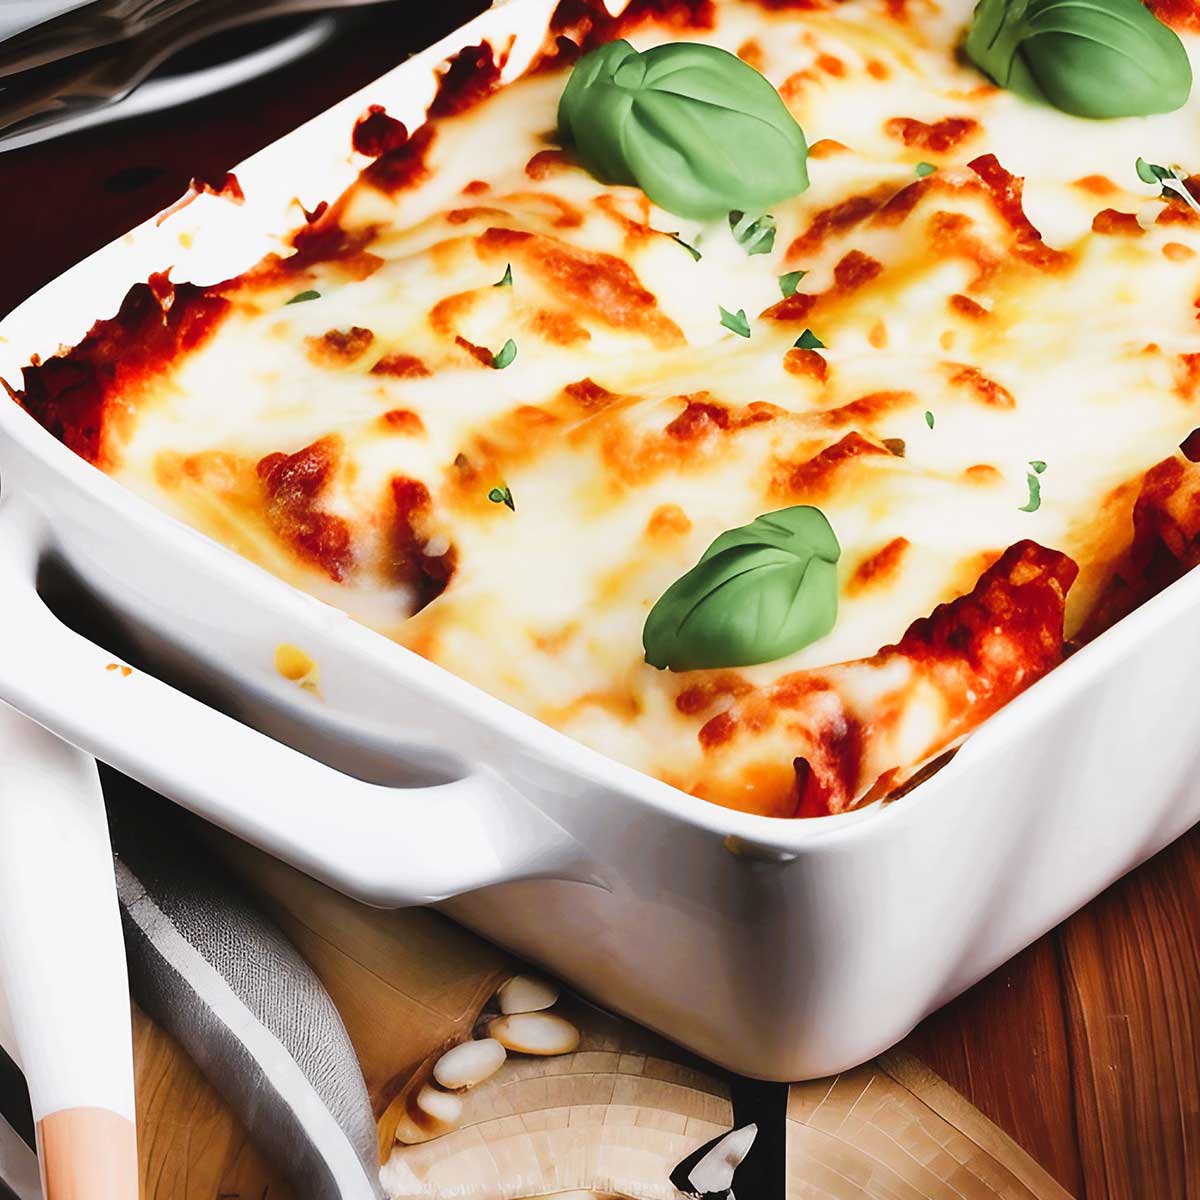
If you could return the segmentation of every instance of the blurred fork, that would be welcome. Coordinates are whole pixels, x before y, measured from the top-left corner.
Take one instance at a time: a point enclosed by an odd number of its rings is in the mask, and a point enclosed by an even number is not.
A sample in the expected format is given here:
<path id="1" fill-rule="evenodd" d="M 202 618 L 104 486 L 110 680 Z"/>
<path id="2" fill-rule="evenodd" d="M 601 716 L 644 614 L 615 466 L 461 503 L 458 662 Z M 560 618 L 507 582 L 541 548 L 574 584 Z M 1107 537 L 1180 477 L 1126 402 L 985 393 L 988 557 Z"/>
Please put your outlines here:
<path id="1" fill-rule="evenodd" d="M 0 142 L 33 132 L 66 117 L 109 107 L 128 96 L 157 67 L 180 50 L 215 33 L 267 19 L 311 11 L 365 6 L 382 0 L 260 0 L 255 4 L 240 0 L 159 0 L 159 4 L 184 4 L 180 10 L 156 22 L 135 37 L 56 64 L 42 67 L 27 78 L 0 83 Z"/>

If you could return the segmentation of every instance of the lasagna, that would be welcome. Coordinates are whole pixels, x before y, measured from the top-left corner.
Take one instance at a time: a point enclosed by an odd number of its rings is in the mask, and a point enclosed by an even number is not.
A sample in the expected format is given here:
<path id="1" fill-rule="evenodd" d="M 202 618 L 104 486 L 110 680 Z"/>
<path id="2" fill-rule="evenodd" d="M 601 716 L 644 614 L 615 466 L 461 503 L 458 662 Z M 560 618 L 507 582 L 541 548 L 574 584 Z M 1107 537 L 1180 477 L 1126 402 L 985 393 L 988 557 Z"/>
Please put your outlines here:
<path id="1" fill-rule="evenodd" d="M 1200 165 L 1200 109 L 1112 121 L 1079 119 L 997 87 L 961 56 L 971 0 L 634 0 L 617 16 L 599 0 L 561 0 L 541 54 L 518 79 L 500 82 L 506 46 L 474 45 L 445 66 L 426 123 L 411 130 L 376 106 L 345 131 L 363 169 L 291 234 L 288 249 L 213 287 L 152 276 L 77 346 L 29 367 L 9 391 L 34 419 L 99 470 L 278 576 L 582 743 L 698 797 L 774 817 L 818 817 L 893 795 L 1009 700 L 1200 557 L 1200 208 L 1200 179 L 1164 191 L 1139 179 L 1136 160 Z M 810 187 L 773 207 L 774 244 L 750 255 L 726 222 L 687 221 L 655 206 L 639 188 L 600 181 L 555 134 L 558 102 L 579 55 L 618 37 L 641 49 L 680 39 L 725 47 L 771 81 L 808 137 Z M 777 661 L 727 668 L 660 670 L 646 663 L 641 634 L 652 606 L 722 532 L 795 504 L 819 507 L 838 537 L 838 615 L 831 632 Z M 1173 2 L 1160 14 L 1194 50 L 1200 11 Z"/>

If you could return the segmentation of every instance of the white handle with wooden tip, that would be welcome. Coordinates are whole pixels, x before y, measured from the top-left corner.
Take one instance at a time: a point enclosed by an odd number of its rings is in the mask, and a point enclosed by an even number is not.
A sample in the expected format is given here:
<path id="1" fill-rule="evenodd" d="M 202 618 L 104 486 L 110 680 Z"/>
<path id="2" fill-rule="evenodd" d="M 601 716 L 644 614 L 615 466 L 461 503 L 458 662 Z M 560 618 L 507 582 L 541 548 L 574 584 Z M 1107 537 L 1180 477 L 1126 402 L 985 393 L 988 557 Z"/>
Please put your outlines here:
<path id="1" fill-rule="evenodd" d="M 136 1200 L 138 1192 L 131 1025 L 124 949 L 103 800 L 95 762 L 0 703 L 0 987 L 17 1058 L 25 1074 L 37 1131 L 44 1189 L 48 1200 Z"/>

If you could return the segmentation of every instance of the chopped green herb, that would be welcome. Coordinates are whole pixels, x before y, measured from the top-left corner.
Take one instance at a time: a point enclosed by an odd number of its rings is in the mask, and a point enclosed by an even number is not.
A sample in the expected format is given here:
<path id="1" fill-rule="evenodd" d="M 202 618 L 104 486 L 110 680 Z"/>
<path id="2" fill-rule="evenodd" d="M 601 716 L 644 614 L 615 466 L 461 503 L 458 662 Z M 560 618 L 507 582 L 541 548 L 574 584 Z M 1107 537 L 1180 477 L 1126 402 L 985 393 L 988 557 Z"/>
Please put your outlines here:
<path id="1" fill-rule="evenodd" d="M 804 270 L 796 270 L 779 276 L 778 280 L 781 292 L 786 299 L 796 294 L 799 283 L 808 272 Z"/>
<path id="2" fill-rule="evenodd" d="M 1176 196 L 1184 200 L 1193 211 L 1200 213 L 1200 205 L 1186 185 L 1186 175 L 1181 168 L 1175 166 L 1167 167 L 1149 162 L 1139 156 L 1135 163 L 1136 174 L 1143 182 L 1161 185 L 1160 198 L 1167 199 Z"/>
<path id="3" fill-rule="evenodd" d="M 285 306 L 314 300 L 320 298 L 321 294 L 317 291 L 312 289 L 300 292 L 287 301 Z"/>
<path id="4" fill-rule="evenodd" d="M 1026 476 L 1029 492 L 1029 498 L 1027 504 L 1020 507 L 1020 511 L 1033 513 L 1039 509 L 1041 502 L 1040 481 L 1037 474 L 1030 473 Z"/>
<path id="5" fill-rule="evenodd" d="M 935 424 L 934 414 L 927 409 L 924 414 L 924 418 L 928 428 L 933 429 Z"/>
<path id="6" fill-rule="evenodd" d="M 515 505 L 510 488 L 507 486 L 500 487 L 498 486 L 491 489 L 488 493 L 488 500 L 496 504 L 503 504 L 511 510 L 515 512 Z"/>
<path id="7" fill-rule="evenodd" d="M 513 277 L 511 263 L 506 266 L 505 273 L 501 279 L 492 286 L 497 288 L 508 287 L 513 287 Z"/>
<path id="8" fill-rule="evenodd" d="M 670 232 L 667 236 L 688 251 L 694 261 L 699 261 L 703 258 L 701 252 L 694 246 L 683 240 L 679 234 Z"/>
<path id="9" fill-rule="evenodd" d="M 826 348 L 824 343 L 807 327 L 794 344 L 794 348 L 803 349 L 817 349 Z"/>
<path id="10" fill-rule="evenodd" d="M 744 309 L 740 309 L 735 313 L 731 313 L 723 307 L 719 306 L 721 317 L 721 325 L 744 338 L 749 338 L 751 334 L 750 326 Z"/>
<path id="11" fill-rule="evenodd" d="M 1047 462 L 1040 460 L 1031 460 L 1029 465 L 1035 473 L 1039 475 L 1045 471 L 1047 466 Z"/>
<path id="12" fill-rule="evenodd" d="M 898 457 L 904 457 L 906 452 L 906 444 L 904 439 L 896 438 L 883 439 L 883 445 L 887 448 L 889 452 Z"/>
<path id="13" fill-rule="evenodd" d="M 923 178 L 935 172 L 937 169 L 936 165 L 926 162 L 916 164 L 915 171 L 917 178 Z"/>
<path id="14" fill-rule="evenodd" d="M 733 236 L 746 252 L 750 256 L 770 253 L 773 249 L 776 235 L 776 219 L 769 213 L 756 218 L 740 211 L 730 211 L 728 219 Z"/>
<path id="15" fill-rule="evenodd" d="M 513 362 L 517 355 L 517 346 L 513 340 L 509 339 L 498 353 L 494 354 L 492 365 L 494 369 L 501 370 L 507 367 Z"/>

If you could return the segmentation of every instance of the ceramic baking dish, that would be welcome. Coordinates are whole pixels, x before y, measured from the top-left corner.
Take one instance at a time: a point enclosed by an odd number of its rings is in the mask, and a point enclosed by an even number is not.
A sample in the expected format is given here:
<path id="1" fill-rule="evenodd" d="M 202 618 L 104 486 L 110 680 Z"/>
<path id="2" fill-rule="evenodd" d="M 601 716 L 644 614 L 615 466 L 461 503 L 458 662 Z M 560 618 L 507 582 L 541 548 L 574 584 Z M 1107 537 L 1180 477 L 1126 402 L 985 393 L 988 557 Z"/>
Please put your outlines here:
<path id="1" fill-rule="evenodd" d="M 819 820 L 774 820 L 715 807 L 596 754 L 295 590 L 149 505 L 68 451 L 13 404 L 0 404 L 0 699 L 177 802 L 350 895 L 380 907 L 435 903 L 459 921 L 566 978 L 586 994 L 740 1073 L 786 1081 L 836 1072 L 867 1059 L 1200 819 L 1200 676 L 1186 666 L 1200 660 L 1200 578 L 1187 576 L 1071 658 L 981 727 L 942 770 L 895 803 Z M 517 74 L 542 39 L 552 0 L 510 0 L 236 168 L 246 205 L 204 195 L 160 224 L 150 221 L 32 297 L 0 325 L 0 374 L 13 381 L 24 363 L 79 338 L 96 315 L 114 312 L 128 285 L 173 262 L 175 278 L 210 282 L 237 273 L 279 244 L 307 207 L 338 193 L 355 175 L 347 136 L 355 118 L 371 102 L 412 123 L 434 94 L 434 67 L 465 45 L 516 38 L 506 70 Z M 45 605 L 38 588 L 48 562 L 76 576 L 110 613 L 155 674 L 136 669 L 70 629 Z M 273 652 L 284 641 L 302 647 L 320 666 L 319 696 L 278 677 Z M 225 712 L 155 677 L 186 678 Z"/>

